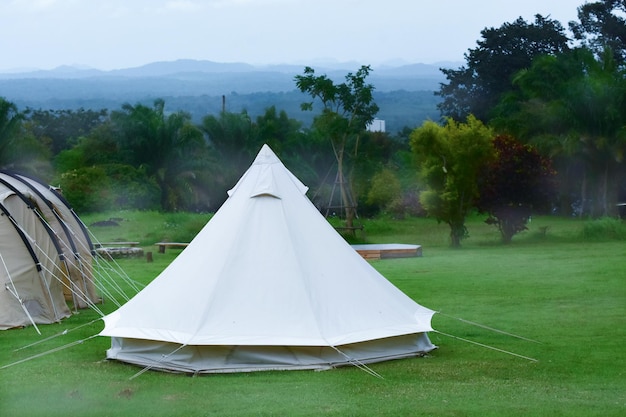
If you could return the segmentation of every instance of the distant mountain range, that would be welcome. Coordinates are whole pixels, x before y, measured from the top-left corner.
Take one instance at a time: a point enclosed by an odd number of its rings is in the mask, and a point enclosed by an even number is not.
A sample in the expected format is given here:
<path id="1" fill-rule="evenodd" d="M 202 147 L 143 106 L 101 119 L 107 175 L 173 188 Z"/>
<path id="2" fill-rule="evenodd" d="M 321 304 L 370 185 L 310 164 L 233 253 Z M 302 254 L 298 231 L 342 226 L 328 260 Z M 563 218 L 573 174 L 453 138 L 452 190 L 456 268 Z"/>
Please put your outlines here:
<path id="1" fill-rule="evenodd" d="M 279 73 L 293 75 L 302 73 L 305 65 L 286 64 L 257 66 L 245 63 L 221 63 L 205 60 L 179 59 L 181 60 L 155 62 L 137 67 L 105 71 L 93 68 L 65 65 L 49 70 L 26 70 L 14 71 L 8 70 L 0 71 L 0 79 L 22 79 L 26 78 L 49 79 L 74 79 L 112 77 L 183 77 L 188 74 L 245 73 Z M 374 74 L 384 77 L 441 77 L 440 67 L 457 67 L 460 63 L 450 62 L 443 62 L 435 64 L 403 64 L 372 66 Z M 361 65 L 354 62 L 332 63 L 325 62 L 318 65 L 307 65 L 315 68 L 316 72 L 337 75 L 357 71 Z"/>
<path id="2" fill-rule="evenodd" d="M 242 108 L 229 109 L 229 111 L 239 111 L 251 108 L 241 96 L 255 95 L 255 102 L 274 103 L 280 110 L 282 99 L 302 101 L 303 97 L 293 98 L 294 95 L 302 95 L 296 89 L 294 76 L 303 73 L 304 65 L 278 65 L 256 66 L 244 63 L 220 63 L 211 61 L 182 59 L 177 61 L 156 62 L 138 67 L 105 71 L 97 69 L 63 66 L 50 70 L 40 70 L 0 73 L 0 96 L 15 103 L 19 108 L 52 109 L 104 108 L 117 109 L 125 103 L 149 102 L 157 98 L 163 98 L 167 104 L 176 103 L 176 109 L 188 111 L 195 117 L 220 109 L 214 97 L 226 96 L 229 103 L 241 101 Z M 368 81 L 374 85 L 377 94 L 397 92 L 433 93 L 445 79 L 439 67 L 456 68 L 459 63 L 442 63 L 437 65 L 423 64 L 372 67 Z M 348 72 L 356 73 L 361 64 L 352 63 L 310 65 L 318 75 L 325 74 L 341 83 Z M 259 100 L 258 95 L 266 95 L 269 100 L 278 100 L 278 102 Z M 212 102 L 214 106 L 206 106 L 201 103 Z M 283 106 L 293 110 L 293 105 Z"/>

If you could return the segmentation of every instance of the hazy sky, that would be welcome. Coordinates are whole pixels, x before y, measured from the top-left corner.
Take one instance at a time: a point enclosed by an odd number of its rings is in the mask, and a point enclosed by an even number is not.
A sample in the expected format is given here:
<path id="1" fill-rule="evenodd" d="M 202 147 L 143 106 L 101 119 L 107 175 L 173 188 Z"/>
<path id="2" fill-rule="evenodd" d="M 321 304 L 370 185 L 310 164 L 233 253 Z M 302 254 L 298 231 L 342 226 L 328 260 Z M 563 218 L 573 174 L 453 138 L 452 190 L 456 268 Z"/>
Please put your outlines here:
<path id="1" fill-rule="evenodd" d="M 0 0 L 0 70 L 33 68 L 48 69 L 63 65 L 81 65 L 106 70 L 137 66 L 156 61 L 166 61 L 186 58 L 226 62 L 245 62 L 253 64 L 291 63 L 312 65 L 322 60 L 350 61 L 374 65 L 399 59 L 409 63 L 431 63 L 443 61 L 463 61 L 463 54 L 470 48 L 474 48 L 484 27 L 496 27 L 521 17 L 530 22 L 537 13 L 559 20 L 566 28 L 568 21 L 576 19 L 576 10 L 585 0 L 281 0 Z"/>

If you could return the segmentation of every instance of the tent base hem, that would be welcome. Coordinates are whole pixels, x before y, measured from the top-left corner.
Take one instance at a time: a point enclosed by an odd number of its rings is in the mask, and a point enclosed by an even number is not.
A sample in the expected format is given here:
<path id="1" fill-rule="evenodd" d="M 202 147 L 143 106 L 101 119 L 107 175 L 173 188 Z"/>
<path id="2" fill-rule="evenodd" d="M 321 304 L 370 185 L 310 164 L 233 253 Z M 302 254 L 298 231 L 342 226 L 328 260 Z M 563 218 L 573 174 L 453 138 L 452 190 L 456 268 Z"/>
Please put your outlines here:
<path id="1" fill-rule="evenodd" d="M 430 341 L 426 333 L 418 333 L 368 341 L 335 347 L 329 346 L 208 346 L 190 345 L 182 346 L 171 342 L 113 337 L 111 347 L 107 352 L 107 359 L 116 360 L 156 370 L 181 373 L 203 374 L 287 370 L 324 370 L 345 366 L 367 364 L 396 359 L 423 356 L 437 348 Z"/>

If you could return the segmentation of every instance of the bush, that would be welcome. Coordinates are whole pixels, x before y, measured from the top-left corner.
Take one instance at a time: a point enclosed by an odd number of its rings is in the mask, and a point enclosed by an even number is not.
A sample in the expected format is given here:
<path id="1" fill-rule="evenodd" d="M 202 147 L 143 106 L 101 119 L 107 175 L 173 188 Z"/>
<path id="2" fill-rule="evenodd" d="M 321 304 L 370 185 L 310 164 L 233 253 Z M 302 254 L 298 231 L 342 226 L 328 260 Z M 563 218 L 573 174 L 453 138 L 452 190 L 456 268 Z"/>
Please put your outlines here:
<path id="1" fill-rule="evenodd" d="M 419 189 L 411 189 L 403 192 L 402 195 L 392 201 L 387 210 L 398 219 L 402 219 L 406 216 L 417 217 L 422 217 L 426 215 L 425 211 L 422 206 L 419 200 Z"/>
<path id="2" fill-rule="evenodd" d="M 76 169 L 62 174 L 59 182 L 62 193 L 76 212 L 89 212 L 104 211 L 108 209 L 112 206 L 112 199 L 110 195 L 110 181 L 104 170 L 100 167 L 95 166 Z"/>
<path id="3" fill-rule="evenodd" d="M 128 165 L 118 164 L 108 164 L 104 166 L 105 171 L 110 179 L 111 188 L 111 193 L 115 206 L 111 208 L 124 209 L 154 210 L 160 208 L 160 190 L 157 184 L 146 176 L 142 171 Z"/>
<path id="4" fill-rule="evenodd" d="M 159 207 L 159 187 L 143 173 L 130 166 L 117 164 L 108 165 L 100 165 L 75 169 L 64 173 L 60 176 L 59 183 L 65 197 L 76 211 L 82 213 L 126 209 L 155 209 Z"/>
<path id="5" fill-rule="evenodd" d="M 206 224 L 212 216 L 212 214 L 207 213 L 200 215 L 196 213 L 180 212 L 175 212 L 173 213 L 164 213 L 163 216 L 164 221 L 158 232 L 159 234 L 157 240 L 163 241 L 182 242 L 190 242 Z"/>
<path id="6" fill-rule="evenodd" d="M 582 237 L 587 240 L 626 240 L 626 224 L 621 220 L 609 217 L 604 217 L 602 218 L 585 222 L 582 232 Z"/>
<path id="7" fill-rule="evenodd" d="M 401 192 L 401 186 L 399 181 L 391 169 L 384 168 L 373 176 L 371 187 L 368 193 L 367 203 L 373 205 L 377 205 L 383 208 L 387 207 L 392 201 L 400 196 Z"/>

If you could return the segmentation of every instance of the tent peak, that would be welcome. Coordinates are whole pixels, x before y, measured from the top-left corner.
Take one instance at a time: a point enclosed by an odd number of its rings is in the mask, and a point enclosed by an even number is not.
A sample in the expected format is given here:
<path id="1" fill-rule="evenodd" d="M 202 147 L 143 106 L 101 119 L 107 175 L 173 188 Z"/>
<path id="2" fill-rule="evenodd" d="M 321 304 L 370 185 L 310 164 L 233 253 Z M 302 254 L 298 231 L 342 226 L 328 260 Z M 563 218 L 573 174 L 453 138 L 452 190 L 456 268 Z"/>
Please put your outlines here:
<path id="1" fill-rule="evenodd" d="M 284 188 L 286 184 L 283 181 L 281 186 L 277 181 L 276 176 L 286 176 L 298 190 L 300 194 L 306 194 L 308 187 L 301 183 L 291 172 L 286 169 L 281 161 L 267 144 L 264 144 L 260 150 L 250 168 L 244 174 L 233 188 L 228 191 L 229 199 L 245 182 L 249 185 L 244 187 L 244 193 L 248 193 L 248 197 L 270 196 L 280 199 L 282 194 L 285 192 Z"/>
<path id="2" fill-rule="evenodd" d="M 253 164 L 270 164 L 279 163 L 280 161 L 276 155 L 270 147 L 266 144 L 264 144 L 254 160 Z"/>

